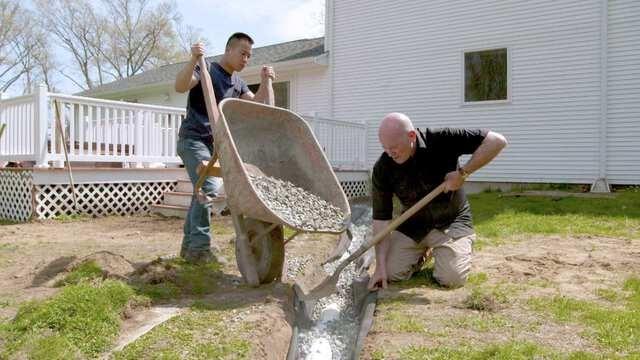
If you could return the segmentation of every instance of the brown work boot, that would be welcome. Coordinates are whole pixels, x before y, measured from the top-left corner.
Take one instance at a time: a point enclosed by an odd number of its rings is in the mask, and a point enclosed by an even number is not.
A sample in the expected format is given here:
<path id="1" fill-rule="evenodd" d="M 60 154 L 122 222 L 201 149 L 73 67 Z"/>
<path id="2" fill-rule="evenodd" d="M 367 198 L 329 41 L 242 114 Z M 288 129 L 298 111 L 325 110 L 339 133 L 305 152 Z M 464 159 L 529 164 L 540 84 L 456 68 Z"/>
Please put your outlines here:
<path id="1" fill-rule="evenodd" d="M 210 263 L 215 262 L 222 265 L 227 265 L 228 261 L 221 256 L 213 253 L 210 249 L 202 250 L 191 250 L 187 249 L 184 253 L 184 256 L 181 256 L 185 261 L 191 264 L 197 265 Z"/>
<path id="2" fill-rule="evenodd" d="M 424 260 L 423 263 L 429 262 L 433 256 L 433 249 L 429 247 L 426 251 L 424 257 L 423 255 Z"/>
<path id="3" fill-rule="evenodd" d="M 427 248 L 424 255 L 421 257 L 417 263 L 413 265 L 412 270 L 412 274 L 414 274 L 422 270 L 423 265 L 429 261 L 432 257 L 433 255 L 432 248 Z"/>

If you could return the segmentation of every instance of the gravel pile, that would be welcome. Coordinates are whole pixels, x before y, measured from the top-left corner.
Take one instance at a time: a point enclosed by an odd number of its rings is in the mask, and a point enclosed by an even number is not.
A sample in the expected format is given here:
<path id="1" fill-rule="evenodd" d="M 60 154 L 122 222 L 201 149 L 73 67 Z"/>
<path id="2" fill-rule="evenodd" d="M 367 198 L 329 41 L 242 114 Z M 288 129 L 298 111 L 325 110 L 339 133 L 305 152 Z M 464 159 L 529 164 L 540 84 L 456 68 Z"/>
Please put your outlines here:
<path id="1" fill-rule="evenodd" d="M 344 214 L 340 209 L 315 195 L 308 192 L 290 182 L 271 177 L 251 175 L 249 177 L 257 191 L 258 195 L 272 211 L 288 223 L 295 227 L 305 231 L 322 232 L 337 232 L 343 229 Z"/>
<path id="2" fill-rule="evenodd" d="M 298 275 L 302 269 L 304 269 L 311 261 L 313 259 L 311 255 L 305 255 L 301 257 L 286 257 L 285 260 L 286 264 L 285 268 L 286 278 L 291 279 L 295 279 Z"/>
<path id="3" fill-rule="evenodd" d="M 351 289 L 351 284 L 357 275 L 354 262 L 343 269 L 337 284 L 337 293 L 321 299 L 316 303 L 312 315 L 313 325 L 308 329 L 300 329 L 298 337 L 298 353 L 302 359 L 349 359 L 358 334 L 360 325 L 357 320 L 359 310 L 353 306 L 353 295 Z M 369 238 L 371 226 L 371 209 L 369 208 L 358 223 L 350 227 L 353 237 L 348 251 L 343 255 L 341 259 L 324 266 L 326 272 L 332 273 L 337 265 L 351 253 L 359 248 L 366 238 Z"/>

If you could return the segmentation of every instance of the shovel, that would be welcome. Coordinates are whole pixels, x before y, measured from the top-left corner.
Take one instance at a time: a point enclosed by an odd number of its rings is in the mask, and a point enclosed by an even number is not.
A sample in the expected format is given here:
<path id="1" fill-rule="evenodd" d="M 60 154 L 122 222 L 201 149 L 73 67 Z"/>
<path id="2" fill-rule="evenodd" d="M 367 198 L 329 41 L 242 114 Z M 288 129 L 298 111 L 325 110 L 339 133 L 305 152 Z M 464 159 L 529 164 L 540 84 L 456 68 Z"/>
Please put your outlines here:
<path id="1" fill-rule="evenodd" d="M 206 63 L 204 54 L 199 59 L 198 64 L 200 68 L 201 79 L 200 80 L 203 92 L 203 96 L 211 129 L 213 133 L 215 125 L 218 121 L 220 115 L 216 100 L 211 78 Z M 212 200 L 206 195 L 201 190 L 204 183 L 209 172 L 213 172 L 214 164 L 217 164 L 218 155 L 216 150 L 218 146 L 216 146 L 210 160 L 207 164 L 198 169 L 199 176 L 194 187 L 194 193 L 201 204 L 209 203 Z"/>
<path id="2" fill-rule="evenodd" d="M 444 183 L 442 183 L 428 194 L 407 210 L 400 216 L 391 222 L 384 230 L 379 233 L 369 242 L 365 244 L 338 265 L 332 274 L 327 274 L 325 270 L 320 266 L 312 272 L 303 276 L 301 279 L 296 280 L 294 288 L 299 298 L 305 301 L 310 300 L 316 300 L 332 294 L 336 291 L 336 287 L 340 274 L 348 264 L 357 259 L 368 250 L 382 241 L 385 237 L 426 205 L 436 197 L 442 193 L 444 189 Z"/>

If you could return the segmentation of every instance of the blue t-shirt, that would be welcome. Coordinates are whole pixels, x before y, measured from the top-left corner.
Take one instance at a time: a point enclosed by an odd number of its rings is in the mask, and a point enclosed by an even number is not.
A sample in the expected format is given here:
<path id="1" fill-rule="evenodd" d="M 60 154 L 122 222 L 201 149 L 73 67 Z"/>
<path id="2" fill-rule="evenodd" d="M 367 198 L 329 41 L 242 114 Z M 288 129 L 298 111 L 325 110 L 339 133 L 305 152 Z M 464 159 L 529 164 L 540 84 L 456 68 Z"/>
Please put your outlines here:
<path id="1" fill-rule="evenodd" d="M 208 142 L 212 142 L 212 130 L 210 126 L 205 103 L 201 84 L 198 84 L 189 91 L 186 112 L 186 116 L 180 127 L 179 136 L 183 138 L 189 138 L 201 140 Z M 235 73 L 229 74 L 222 66 L 214 62 L 209 65 L 209 70 L 217 103 L 223 99 L 231 97 L 238 98 L 243 94 L 249 91 L 247 84 Z M 194 73 L 197 79 L 200 79 L 200 67 L 196 66 Z"/>

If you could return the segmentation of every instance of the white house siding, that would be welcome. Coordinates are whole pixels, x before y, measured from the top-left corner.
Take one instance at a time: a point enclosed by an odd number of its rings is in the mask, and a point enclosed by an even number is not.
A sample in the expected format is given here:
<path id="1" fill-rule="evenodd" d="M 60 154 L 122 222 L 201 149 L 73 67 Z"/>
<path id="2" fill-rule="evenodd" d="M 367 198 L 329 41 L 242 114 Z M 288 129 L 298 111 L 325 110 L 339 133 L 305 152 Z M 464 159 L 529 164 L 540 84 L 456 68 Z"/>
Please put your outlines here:
<path id="1" fill-rule="evenodd" d="M 129 99 L 124 100 L 131 100 L 135 99 L 139 103 L 158 105 L 166 106 L 179 107 L 185 107 L 187 99 L 187 94 L 182 94 L 177 92 L 173 90 L 172 86 L 167 86 L 167 88 L 163 90 L 162 89 L 158 89 L 153 92 L 144 92 L 134 96 L 130 96 Z"/>
<path id="2" fill-rule="evenodd" d="M 317 116 L 324 117 L 329 117 L 328 75 L 328 69 L 322 69 L 309 72 L 300 72 L 296 78 L 295 96 L 296 112 L 307 115 L 315 112 Z"/>
<path id="3" fill-rule="evenodd" d="M 290 109 L 300 114 L 307 115 L 316 112 L 318 116 L 324 117 L 328 116 L 329 101 L 328 96 L 328 70 L 325 68 L 315 68 L 311 69 L 300 69 L 293 71 L 284 71 L 276 72 L 278 82 L 283 81 L 289 82 L 289 99 Z M 248 84 L 258 84 L 260 80 L 258 76 L 244 76 L 243 78 Z"/>
<path id="4" fill-rule="evenodd" d="M 377 124 L 386 112 L 399 111 L 407 113 L 418 127 L 432 126 L 487 127 L 502 133 L 510 139 L 510 145 L 496 161 L 474 175 L 476 181 L 591 183 L 598 175 L 598 141 L 600 112 L 600 0 L 556 1 L 399 1 L 372 0 L 367 2 L 334 0 L 331 56 L 333 63 L 333 118 L 368 121 L 367 160 L 371 166 L 382 151 L 377 139 Z M 512 102 L 508 104 L 462 106 L 462 51 L 508 46 L 510 54 Z"/>
<path id="5" fill-rule="evenodd" d="M 608 95 L 607 112 L 608 116 L 607 127 L 607 175 L 610 183 L 629 184 L 640 184 L 640 2 L 636 0 L 609 0 L 608 5 L 608 42 L 607 65 Z"/>

